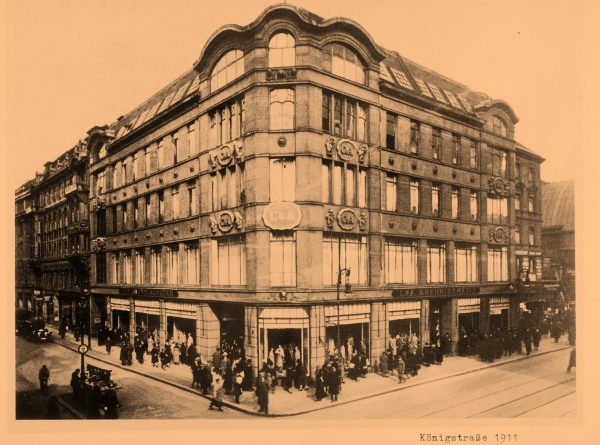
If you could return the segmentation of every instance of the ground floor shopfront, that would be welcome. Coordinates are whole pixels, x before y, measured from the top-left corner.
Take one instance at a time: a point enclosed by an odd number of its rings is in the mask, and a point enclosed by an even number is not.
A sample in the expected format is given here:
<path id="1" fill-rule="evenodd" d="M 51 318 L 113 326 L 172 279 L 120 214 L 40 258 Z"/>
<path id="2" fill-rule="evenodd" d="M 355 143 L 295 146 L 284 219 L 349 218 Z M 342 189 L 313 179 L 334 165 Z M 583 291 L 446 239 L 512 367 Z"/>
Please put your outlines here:
<path id="1" fill-rule="evenodd" d="M 441 344 L 442 340 L 450 339 L 450 349 L 455 352 L 460 334 L 485 333 L 498 330 L 504 331 L 518 326 L 520 311 L 517 294 L 505 295 L 467 296 L 446 296 L 417 299 L 409 298 L 363 302 L 341 301 L 338 307 L 337 303 L 252 305 L 239 303 L 203 302 L 173 298 L 115 295 L 106 295 L 106 323 L 109 328 L 121 328 L 133 338 L 140 329 L 155 336 L 162 345 L 168 340 L 174 343 L 193 342 L 203 361 L 208 361 L 217 347 L 242 348 L 246 357 L 252 359 L 255 368 L 270 359 L 276 363 L 278 356 L 294 361 L 301 360 L 313 376 L 316 367 L 322 365 L 329 355 L 340 353 L 348 358 L 355 351 L 364 352 L 373 363 L 389 346 L 391 337 L 417 335 L 423 347 L 426 343 Z"/>

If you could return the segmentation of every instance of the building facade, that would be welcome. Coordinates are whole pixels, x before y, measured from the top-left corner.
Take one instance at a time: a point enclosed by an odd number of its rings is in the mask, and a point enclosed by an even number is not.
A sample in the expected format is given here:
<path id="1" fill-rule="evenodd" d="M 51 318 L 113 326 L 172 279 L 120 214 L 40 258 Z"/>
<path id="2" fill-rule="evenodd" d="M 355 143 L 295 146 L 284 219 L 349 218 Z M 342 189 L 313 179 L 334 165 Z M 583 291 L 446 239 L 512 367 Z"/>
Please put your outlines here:
<path id="1" fill-rule="evenodd" d="M 207 42 L 192 69 L 115 123 L 88 131 L 90 202 L 91 292 L 100 307 L 105 308 L 106 325 L 128 329 L 133 338 L 136 326 L 158 334 L 161 342 L 191 334 L 204 361 L 223 342 L 243 341 L 246 356 L 259 365 L 277 345 L 295 345 L 310 372 L 340 345 L 364 349 L 373 362 L 388 345 L 390 335 L 417 334 L 423 345 L 449 335 L 454 350 L 460 334 L 518 327 L 521 298 L 518 285 L 524 257 L 537 257 L 541 230 L 540 199 L 529 214 L 521 214 L 515 208 L 519 194 L 518 159 L 523 156 L 533 168 L 538 194 L 540 157 L 516 144 L 513 131 L 518 119 L 508 103 L 480 94 L 376 44 L 360 24 L 344 18 L 324 19 L 290 4 L 270 6 L 250 26 L 222 26 Z M 514 237 L 527 226 L 537 238 L 525 249 Z"/>
<path id="2" fill-rule="evenodd" d="M 547 302 L 546 306 L 554 312 L 563 310 L 570 307 L 574 309 L 576 300 L 575 273 L 575 190 L 574 181 L 564 181 L 553 183 L 542 183 L 543 216 L 542 233 L 543 255 L 543 277 L 552 287 L 548 289 L 555 292 L 547 292 Z"/>
<path id="3" fill-rule="evenodd" d="M 89 220 L 88 203 L 89 159 L 85 141 L 80 141 L 56 160 L 45 164 L 45 170 L 16 191 L 16 239 L 17 265 L 16 269 L 17 307 L 31 309 L 37 317 L 53 323 L 63 322 L 71 326 L 80 322 L 77 316 L 85 288 L 89 286 Z M 97 324 L 101 325 L 101 310 L 85 303 L 97 320 Z"/>

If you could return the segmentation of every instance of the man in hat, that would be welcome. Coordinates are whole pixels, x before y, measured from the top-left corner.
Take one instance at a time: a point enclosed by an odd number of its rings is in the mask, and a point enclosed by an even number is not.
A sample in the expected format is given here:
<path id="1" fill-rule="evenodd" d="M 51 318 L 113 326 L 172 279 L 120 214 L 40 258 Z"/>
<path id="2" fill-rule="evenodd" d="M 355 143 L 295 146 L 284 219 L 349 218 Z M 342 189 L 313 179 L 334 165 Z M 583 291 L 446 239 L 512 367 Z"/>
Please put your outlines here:
<path id="1" fill-rule="evenodd" d="M 215 351 L 212 355 L 212 363 L 214 368 L 216 372 L 219 372 L 221 368 L 221 362 L 222 358 L 219 347 L 217 347 Z"/>
<path id="2" fill-rule="evenodd" d="M 191 387 L 196 389 L 200 385 L 201 375 L 200 370 L 201 372 L 200 358 L 196 357 L 193 362 L 191 366 L 192 374 L 193 379 Z"/>
<path id="3" fill-rule="evenodd" d="M 257 386 L 256 390 L 256 394 L 258 399 L 259 408 L 258 412 L 263 412 L 268 416 L 268 404 L 269 394 L 265 373 L 261 371 L 259 374 L 256 385 Z"/>

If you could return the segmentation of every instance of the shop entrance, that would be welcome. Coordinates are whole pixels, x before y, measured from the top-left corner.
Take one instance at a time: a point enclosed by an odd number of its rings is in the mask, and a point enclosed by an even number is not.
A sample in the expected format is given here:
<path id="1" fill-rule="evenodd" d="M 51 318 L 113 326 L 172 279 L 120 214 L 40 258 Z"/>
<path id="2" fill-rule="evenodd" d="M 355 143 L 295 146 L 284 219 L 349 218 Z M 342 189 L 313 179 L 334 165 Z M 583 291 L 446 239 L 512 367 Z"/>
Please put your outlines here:
<path id="1" fill-rule="evenodd" d="M 158 332 L 160 328 L 160 318 L 158 314 L 152 314 L 136 312 L 135 316 L 136 318 L 136 328 L 138 327 L 142 329 L 146 333 L 151 335 L 154 334 L 155 338 L 158 338 Z"/>
<path id="2" fill-rule="evenodd" d="M 491 308 L 490 317 L 490 327 L 492 332 L 499 330 L 503 332 L 508 330 L 509 326 L 509 309 L 499 309 Z"/>
<path id="3" fill-rule="evenodd" d="M 340 326 L 340 340 L 343 346 L 342 353 L 347 359 L 353 352 L 363 350 L 367 357 L 369 357 L 369 322 L 344 324 L 342 319 L 342 323 Z M 337 341 L 337 324 L 335 325 L 328 325 L 326 329 L 326 333 L 328 340 L 328 354 L 333 355 L 338 346 Z"/>
<path id="4" fill-rule="evenodd" d="M 172 341 L 181 344 L 187 342 L 187 337 L 189 333 L 195 339 L 196 327 L 196 320 L 191 319 L 167 316 L 167 338 Z"/>
<path id="5" fill-rule="evenodd" d="M 469 313 L 459 313 L 459 326 L 460 332 L 463 336 L 465 334 L 470 335 L 478 333 L 479 329 L 479 312 L 473 312 Z"/>
<path id="6" fill-rule="evenodd" d="M 121 328 L 124 332 L 128 332 L 130 319 L 129 312 L 120 310 L 112 310 L 112 327 L 117 329 Z"/>
<path id="7" fill-rule="evenodd" d="M 281 345 L 284 350 L 284 359 L 287 355 L 287 361 L 295 362 L 295 347 L 300 354 L 300 358 L 307 370 L 310 369 L 309 352 L 309 323 L 308 314 L 306 310 L 302 308 L 264 308 L 259 315 L 259 363 L 267 362 L 269 358 L 270 348 L 274 351 Z"/>
<path id="8" fill-rule="evenodd" d="M 221 339 L 220 340 L 222 350 L 231 352 L 233 350 L 243 350 L 244 346 L 245 324 L 245 310 L 243 305 L 224 303 L 211 303 L 210 307 L 219 320 L 220 324 Z"/>
<path id="9" fill-rule="evenodd" d="M 409 336 L 413 334 L 419 336 L 420 330 L 420 320 L 417 316 L 416 318 L 405 318 L 401 319 L 393 320 L 389 322 L 389 330 L 390 336 L 394 337 L 398 335 L 402 336 L 405 335 Z"/>

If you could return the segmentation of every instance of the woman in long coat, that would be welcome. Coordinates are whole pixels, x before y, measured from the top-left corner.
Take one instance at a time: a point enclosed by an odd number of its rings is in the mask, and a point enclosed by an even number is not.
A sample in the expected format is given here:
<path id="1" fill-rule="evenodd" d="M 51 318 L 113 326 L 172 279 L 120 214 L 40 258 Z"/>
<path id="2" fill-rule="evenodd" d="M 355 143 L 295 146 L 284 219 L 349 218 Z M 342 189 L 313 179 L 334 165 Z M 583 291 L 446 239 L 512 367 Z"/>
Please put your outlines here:
<path id="1" fill-rule="evenodd" d="M 155 343 L 151 351 L 151 358 L 152 366 L 154 367 L 158 367 L 159 357 L 159 350 L 156 344 Z"/>
<path id="2" fill-rule="evenodd" d="M 340 386 L 340 378 L 336 368 L 332 366 L 332 368 L 329 380 L 329 394 L 330 392 L 332 402 L 337 400 L 339 392 Z"/>
<path id="3" fill-rule="evenodd" d="M 306 370 L 304 366 L 301 361 L 302 360 L 297 360 L 297 362 L 295 372 L 295 381 L 297 389 L 300 391 L 304 389 L 306 374 Z"/>
<path id="4" fill-rule="evenodd" d="M 316 401 L 320 401 L 326 396 L 325 389 L 325 382 L 324 378 L 323 371 L 321 368 L 317 367 L 317 369 L 315 378 L 316 394 L 315 392 L 316 400 Z"/>
<path id="5" fill-rule="evenodd" d="M 383 351 L 380 358 L 380 370 L 383 377 L 388 377 L 388 356 L 385 351 Z"/>
<path id="6" fill-rule="evenodd" d="M 179 345 L 180 344 L 176 343 L 173 348 L 173 353 L 172 351 L 173 358 L 173 362 L 175 365 L 179 365 L 180 361 L 180 350 Z"/>

